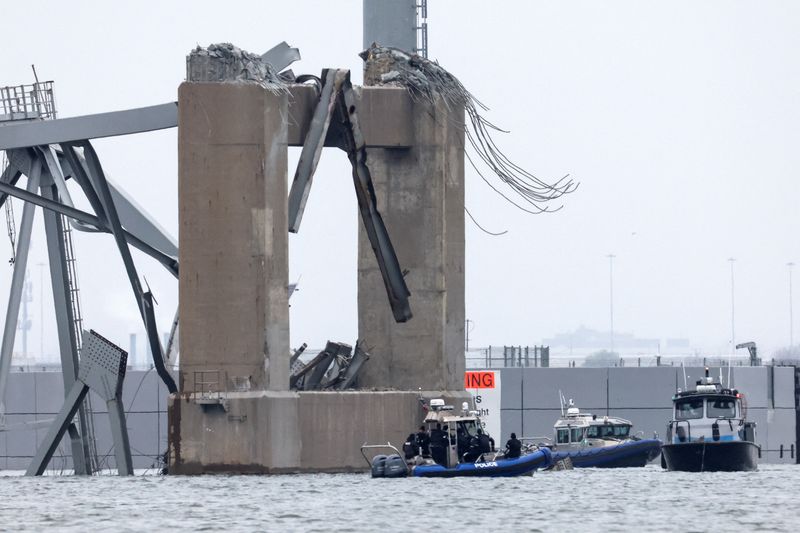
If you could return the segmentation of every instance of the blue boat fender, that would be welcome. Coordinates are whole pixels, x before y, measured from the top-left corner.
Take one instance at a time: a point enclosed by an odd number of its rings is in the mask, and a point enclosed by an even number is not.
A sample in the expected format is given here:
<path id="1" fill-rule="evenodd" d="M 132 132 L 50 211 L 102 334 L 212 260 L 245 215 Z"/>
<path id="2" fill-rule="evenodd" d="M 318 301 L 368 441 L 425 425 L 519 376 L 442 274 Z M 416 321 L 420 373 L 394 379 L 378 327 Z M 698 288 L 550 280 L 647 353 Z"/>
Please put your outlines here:
<path id="1" fill-rule="evenodd" d="M 543 453 L 545 461 L 543 468 L 548 468 L 552 466 L 555 462 L 552 453 L 550 449 L 546 447 L 542 447 L 537 450 Z"/>

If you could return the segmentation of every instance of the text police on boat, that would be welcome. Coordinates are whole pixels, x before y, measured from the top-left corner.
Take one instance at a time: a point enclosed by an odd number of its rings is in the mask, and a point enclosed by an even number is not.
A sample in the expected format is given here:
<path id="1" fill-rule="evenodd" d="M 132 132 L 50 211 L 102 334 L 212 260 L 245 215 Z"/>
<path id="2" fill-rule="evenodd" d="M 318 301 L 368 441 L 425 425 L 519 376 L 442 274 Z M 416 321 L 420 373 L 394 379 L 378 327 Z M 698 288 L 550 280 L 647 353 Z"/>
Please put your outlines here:
<path id="1" fill-rule="evenodd" d="M 389 443 L 376 445 L 364 444 L 360 450 L 370 465 L 373 477 L 403 477 L 409 474 L 416 477 L 511 476 L 530 474 L 535 470 L 552 466 L 552 454 L 547 448 L 527 447 L 521 453 L 516 449 L 507 455 L 494 449 L 494 442 L 490 435 L 484 431 L 477 411 L 469 410 L 468 404 L 464 402 L 461 413 L 455 413 L 452 406 L 446 405 L 442 399 L 433 399 L 430 403 L 423 425 L 416 434 L 411 433 L 403 447 L 403 453 Z M 370 460 L 367 454 L 368 450 L 389 450 L 395 452 L 387 455 L 376 455 Z"/>

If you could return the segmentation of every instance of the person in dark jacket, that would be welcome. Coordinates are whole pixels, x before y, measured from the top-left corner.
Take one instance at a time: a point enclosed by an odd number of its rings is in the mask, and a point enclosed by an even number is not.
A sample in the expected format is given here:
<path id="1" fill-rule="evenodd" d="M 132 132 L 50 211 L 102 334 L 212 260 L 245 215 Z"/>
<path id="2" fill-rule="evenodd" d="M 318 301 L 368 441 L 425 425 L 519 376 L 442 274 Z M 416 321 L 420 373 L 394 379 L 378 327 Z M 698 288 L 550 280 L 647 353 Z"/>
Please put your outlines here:
<path id="1" fill-rule="evenodd" d="M 458 424 L 456 430 L 457 431 L 456 436 L 457 453 L 459 457 L 463 458 L 465 454 L 469 452 L 470 446 L 470 442 L 471 438 L 470 436 L 462 424 Z"/>
<path id="2" fill-rule="evenodd" d="M 515 433 L 511 433 L 510 438 L 506 443 L 505 454 L 504 454 L 506 458 L 519 458 L 521 454 L 522 443 L 517 438 Z"/>
<path id="3" fill-rule="evenodd" d="M 478 428 L 475 436 L 470 438 L 468 451 L 464 455 L 464 462 L 474 462 L 481 458 L 484 453 L 488 453 L 492 451 L 492 447 L 489 436 L 483 432 L 482 428 Z"/>
<path id="4" fill-rule="evenodd" d="M 405 442 L 402 447 L 406 461 L 412 459 L 417 455 L 417 450 L 415 444 L 415 434 L 411 433 L 407 438 Z"/>
<path id="5" fill-rule="evenodd" d="M 480 443 L 477 435 L 469 438 L 467 450 L 462 456 L 463 462 L 473 462 L 477 461 L 481 454 L 480 449 Z"/>
<path id="6" fill-rule="evenodd" d="M 493 451 L 494 446 L 491 438 L 488 434 L 484 433 L 482 429 L 478 427 L 477 435 L 479 450 L 481 454 L 485 453 L 489 453 Z"/>
<path id="7" fill-rule="evenodd" d="M 437 423 L 435 428 L 431 430 L 430 443 L 430 450 L 433 460 L 440 465 L 446 466 L 447 460 L 448 437 L 446 431 L 442 429 L 441 424 Z"/>
<path id="8" fill-rule="evenodd" d="M 419 430 L 416 434 L 416 447 L 420 455 L 424 457 L 429 457 L 431 452 L 430 451 L 431 438 L 429 436 L 424 425 L 421 425 Z"/>

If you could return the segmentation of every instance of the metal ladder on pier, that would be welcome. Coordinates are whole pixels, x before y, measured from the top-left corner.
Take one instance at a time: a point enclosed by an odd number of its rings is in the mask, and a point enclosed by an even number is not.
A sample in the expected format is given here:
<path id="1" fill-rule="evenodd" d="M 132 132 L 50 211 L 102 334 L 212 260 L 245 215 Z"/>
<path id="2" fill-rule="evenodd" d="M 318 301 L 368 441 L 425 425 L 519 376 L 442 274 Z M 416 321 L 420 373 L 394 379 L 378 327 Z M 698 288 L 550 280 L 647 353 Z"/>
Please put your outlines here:
<path id="1" fill-rule="evenodd" d="M 79 355 L 83 341 L 83 321 L 80 302 L 79 288 L 71 225 L 68 218 L 60 214 L 62 223 L 62 238 L 64 243 L 65 257 L 69 287 L 69 297 L 73 320 L 73 328 L 75 335 L 75 342 Z M 91 469 L 94 473 L 100 469 L 99 460 L 96 445 L 95 431 L 93 421 L 93 411 L 91 399 L 91 395 L 87 395 L 84 401 L 86 416 L 86 427 L 82 429 L 88 442 L 91 461 Z"/>
<path id="2" fill-rule="evenodd" d="M 16 257 L 16 228 L 12 201 L 10 196 L 7 196 L 4 203 L 8 236 L 11 244 L 11 258 L 8 262 L 12 265 L 14 264 Z M 4 150 L 2 153 L 2 159 L 0 159 L 0 176 L 4 172 L 8 165 L 8 161 Z"/>

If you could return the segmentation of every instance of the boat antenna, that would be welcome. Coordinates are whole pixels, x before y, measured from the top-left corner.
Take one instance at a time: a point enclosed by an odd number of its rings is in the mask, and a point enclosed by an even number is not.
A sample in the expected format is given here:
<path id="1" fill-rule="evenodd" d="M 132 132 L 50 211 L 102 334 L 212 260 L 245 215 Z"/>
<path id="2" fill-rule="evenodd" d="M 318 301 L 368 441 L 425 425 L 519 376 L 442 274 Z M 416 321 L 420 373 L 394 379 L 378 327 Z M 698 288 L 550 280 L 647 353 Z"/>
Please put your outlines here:
<path id="1" fill-rule="evenodd" d="M 687 378 L 686 374 L 686 370 L 683 362 L 681 362 L 681 366 L 683 371 L 684 383 L 684 390 L 688 390 Z"/>
<path id="2" fill-rule="evenodd" d="M 559 389 L 559 395 L 561 414 L 563 418 L 564 415 L 564 407 L 565 399 L 563 395 L 561 390 Z"/>
<path id="3" fill-rule="evenodd" d="M 728 366 L 728 388 L 731 388 L 731 373 L 732 359 L 733 355 L 732 353 L 729 357 Z"/>
<path id="4" fill-rule="evenodd" d="M 720 382 L 721 385 L 723 382 L 723 376 L 722 367 L 720 366 L 719 370 L 720 378 L 719 376 Z M 730 383 L 728 383 L 728 387 L 730 388 Z"/>

